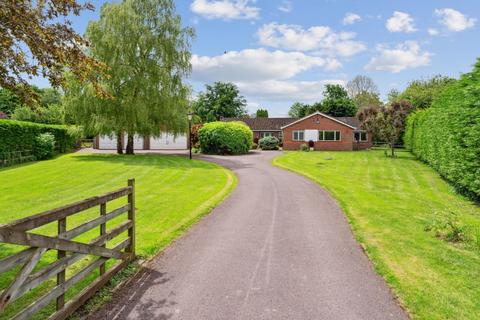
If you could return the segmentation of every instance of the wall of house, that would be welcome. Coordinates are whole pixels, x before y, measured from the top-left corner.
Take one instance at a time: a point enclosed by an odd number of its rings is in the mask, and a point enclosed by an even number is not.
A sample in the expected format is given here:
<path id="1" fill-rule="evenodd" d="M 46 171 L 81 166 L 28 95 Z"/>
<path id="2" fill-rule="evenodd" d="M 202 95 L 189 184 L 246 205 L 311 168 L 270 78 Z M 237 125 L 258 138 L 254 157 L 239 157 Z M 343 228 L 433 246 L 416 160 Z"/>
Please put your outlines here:
<path id="1" fill-rule="evenodd" d="M 284 136 L 283 147 L 284 150 L 298 150 L 301 144 L 309 143 L 304 141 L 293 141 L 293 131 L 298 130 L 333 130 L 341 132 L 341 141 L 314 141 L 314 150 L 323 150 L 340 151 L 353 150 L 353 129 L 346 126 L 321 115 L 314 115 L 296 123 L 283 129 L 283 138 Z"/>

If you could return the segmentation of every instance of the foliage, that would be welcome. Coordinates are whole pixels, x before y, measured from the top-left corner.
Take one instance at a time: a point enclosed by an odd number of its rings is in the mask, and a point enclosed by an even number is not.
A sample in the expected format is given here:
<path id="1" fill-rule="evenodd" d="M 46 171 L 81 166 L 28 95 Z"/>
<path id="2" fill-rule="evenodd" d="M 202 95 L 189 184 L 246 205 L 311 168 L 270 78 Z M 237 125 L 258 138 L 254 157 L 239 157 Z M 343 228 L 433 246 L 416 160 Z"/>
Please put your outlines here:
<path id="1" fill-rule="evenodd" d="M 297 102 L 292 105 L 289 111 L 289 116 L 302 118 L 317 111 L 336 117 L 343 117 L 354 116 L 357 110 L 356 104 L 348 95 L 347 91 L 340 85 L 327 84 L 323 93 L 324 98 L 321 102 L 317 102 L 311 105 L 301 103 Z"/>
<path id="2" fill-rule="evenodd" d="M 190 56 L 190 43 L 194 33 L 193 29 L 182 26 L 181 18 L 176 12 L 173 0 L 128 0 L 118 3 L 108 3 L 102 6 L 100 20 L 88 23 L 86 37 L 93 44 L 92 56 L 108 66 L 107 77 L 101 84 L 114 99 L 104 99 L 98 97 L 90 84 L 81 83 L 72 78 L 66 91 L 65 102 L 76 123 L 81 124 L 88 135 L 118 133 L 128 133 L 127 153 L 133 153 L 133 137 L 136 133 L 146 135 L 158 136 L 163 131 L 174 133 L 182 133 L 186 132 L 189 88 L 182 80 L 191 72 Z"/>
<path id="3" fill-rule="evenodd" d="M 253 141 L 251 148 L 252 150 L 256 150 L 258 148 L 258 144 L 254 142 Z"/>
<path id="4" fill-rule="evenodd" d="M 435 213 L 456 212 L 459 226 L 465 226 L 465 230 L 478 239 L 480 234 L 480 207 L 460 195 L 432 169 L 417 160 L 408 152 L 399 152 L 395 161 L 384 157 L 380 150 L 349 152 L 289 152 L 273 160 L 274 164 L 302 174 L 326 188 L 336 199 L 347 216 L 353 232 L 374 265 L 377 272 L 385 279 L 404 306 L 415 319 L 443 319 L 470 320 L 480 313 L 480 305 L 478 301 L 480 287 L 471 280 L 480 278 L 480 247 L 462 243 L 454 244 L 434 238 L 431 233 L 424 232 L 425 225 Z M 327 157 L 335 159 L 328 162 Z"/>
<path id="5" fill-rule="evenodd" d="M 259 118 L 267 118 L 269 117 L 268 112 L 268 110 L 266 109 L 258 109 L 256 112 L 256 117 Z"/>
<path id="6" fill-rule="evenodd" d="M 405 128 L 407 116 L 411 112 L 412 108 L 411 104 L 405 100 L 393 103 L 389 106 L 380 108 L 376 107 L 367 107 L 360 110 L 357 116 L 361 123 L 362 128 L 372 133 L 390 146 L 392 158 L 395 155 L 394 148 L 396 144 L 403 135 Z"/>
<path id="7" fill-rule="evenodd" d="M 357 108 L 354 102 L 348 95 L 347 91 L 340 85 L 327 84 L 323 93 L 324 97 L 321 104 L 322 108 L 320 111 L 334 117 L 343 117 L 356 116 Z"/>
<path id="8" fill-rule="evenodd" d="M 13 113 L 15 109 L 21 106 L 21 102 L 18 96 L 13 93 L 9 90 L 4 88 L 0 88 L 0 112 L 4 112 L 5 114 L 9 116 Z"/>
<path id="9" fill-rule="evenodd" d="M 374 82 L 371 78 L 366 76 L 358 75 L 347 83 L 346 88 L 349 96 L 355 103 L 358 109 L 369 106 L 381 106 L 382 102 L 380 101 L 378 88 Z"/>
<path id="10" fill-rule="evenodd" d="M 424 230 L 428 232 L 434 232 L 435 236 L 441 239 L 451 242 L 464 242 L 467 240 L 465 227 L 459 220 L 458 215 L 454 212 L 449 212 L 446 214 L 435 214 L 433 220 L 426 225 Z"/>
<path id="11" fill-rule="evenodd" d="M 299 150 L 304 152 L 308 152 L 310 151 L 310 147 L 306 144 L 302 144 L 299 146 Z"/>
<path id="12" fill-rule="evenodd" d="M 57 87 L 64 84 L 64 71 L 68 68 L 77 78 L 92 80 L 98 93 L 102 92 L 95 77 L 102 69 L 101 64 L 92 58 L 87 56 L 85 48 L 89 45 L 83 38 L 74 31 L 68 18 L 73 15 L 79 16 L 82 10 L 93 10 L 91 3 L 80 4 L 73 0 L 26 1 L 2 0 L 0 4 L 0 53 L 0 86 L 11 90 L 19 95 L 24 102 L 30 101 L 35 94 L 30 86 L 26 85 L 26 78 L 33 76 L 42 76 L 48 79 L 53 86 Z"/>
<path id="13" fill-rule="evenodd" d="M 191 142 L 193 147 L 198 148 L 199 148 L 199 135 L 198 131 L 204 126 L 201 124 L 193 124 L 191 128 Z"/>
<path id="14" fill-rule="evenodd" d="M 268 136 L 261 138 L 259 141 L 259 147 L 263 150 L 278 150 L 279 146 L 279 140 L 277 137 L 273 136 Z"/>
<path id="15" fill-rule="evenodd" d="M 0 119 L 7 119 L 8 117 L 9 116 L 5 113 L 1 111 L 0 112 Z"/>
<path id="16" fill-rule="evenodd" d="M 295 102 L 290 108 L 289 112 L 288 113 L 289 116 L 295 118 L 302 118 L 310 114 L 310 107 L 308 104 L 304 104 L 299 102 Z"/>
<path id="17" fill-rule="evenodd" d="M 359 110 L 363 108 L 364 107 L 375 106 L 379 107 L 383 105 L 382 101 L 381 101 L 378 93 L 363 92 L 359 94 L 354 98 L 354 101 L 356 105 Z"/>
<path id="18" fill-rule="evenodd" d="M 407 147 L 420 159 L 429 164 L 456 187 L 460 190 L 476 198 L 480 198 L 480 99 L 480 59 L 475 66 L 472 72 L 462 75 L 459 80 L 448 85 L 434 100 L 431 108 L 415 112 L 408 118 L 405 140 Z"/>
<path id="19" fill-rule="evenodd" d="M 35 147 L 36 137 L 43 133 L 49 133 L 53 135 L 55 139 L 55 150 L 61 153 L 66 152 L 75 148 L 79 137 L 79 133 L 78 129 L 70 129 L 66 126 L 58 125 L 47 125 L 10 120 L 0 120 L 0 153 L 18 151 L 33 151 Z"/>
<path id="20" fill-rule="evenodd" d="M 37 160 L 44 160 L 52 158 L 54 153 L 55 145 L 55 137 L 50 133 L 42 133 L 35 138 L 34 149 L 34 154 Z"/>
<path id="21" fill-rule="evenodd" d="M 308 143 L 309 148 L 313 148 L 314 146 L 314 141 L 313 140 L 309 140 Z"/>
<path id="22" fill-rule="evenodd" d="M 193 109 L 195 114 L 201 117 L 203 122 L 207 122 L 218 121 L 222 118 L 235 117 L 243 117 L 247 115 L 246 104 L 246 99 L 240 94 L 237 86 L 232 83 L 216 82 L 212 85 L 206 85 L 206 91 L 200 93 L 197 100 L 193 104 Z"/>
<path id="23" fill-rule="evenodd" d="M 394 88 L 390 90 L 387 95 L 387 100 L 388 104 L 393 104 L 391 103 L 396 102 L 400 100 L 399 97 L 401 93 L 400 92 L 400 91 Z"/>
<path id="24" fill-rule="evenodd" d="M 200 147 L 203 153 L 210 154 L 219 154 L 223 155 L 230 154 L 246 154 L 250 149 L 252 144 L 253 134 L 250 128 L 242 122 L 223 122 L 219 121 L 217 122 L 211 122 L 204 125 L 199 131 Z"/>
<path id="25" fill-rule="evenodd" d="M 11 117 L 13 120 L 34 122 L 38 123 L 51 124 L 65 124 L 65 111 L 63 105 L 57 104 L 55 105 L 51 105 L 44 107 L 39 107 L 35 109 L 30 109 L 32 108 L 24 106 L 16 108 Z"/>
<path id="26" fill-rule="evenodd" d="M 434 98 L 444 90 L 447 86 L 455 81 L 454 79 L 447 77 L 440 76 L 436 76 L 429 79 L 423 80 L 418 80 L 412 81 L 404 91 L 397 96 L 396 101 L 402 100 L 406 100 L 410 102 L 415 109 L 424 109 L 429 108 L 432 104 Z"/>
<path id="27" fill-rule="evenodd" d="M 5 224 L 14 220 L 118 189 L 125 186 L 128 178 L 136 177 L 136 202 L 137 208 L 136 225 L 138 229 L 136 237 L 137 253 L 142 260 L 148 260 L 186 232 L 194 224 L 227 196 L 236 185 L 236 177 L 232 172 L 211 162 L 192 160 L 182 157 L 159 155 L 139 155 L 134 157 L 128 156 L 71 153 L 48 161 L 42 161 L 5 170 L 0 170 L 0 224 Z M 33 290 L 24 297 L 15 301 L 2 312 L 0 318 L 12 319 L 19 310 L 28 306 L 55 287 L 55 281 L 47 281 L 47 286 L 40 292 Z M 98 216 L 98 211 L 90 210 L 69 221 L 69 229 Z M 30 319 L 34 320 L 47 319 L 56 307 L 54 302 Z M 40 234 L 57 236 L 57 224 L 50 224 L 39 230 Z M 0 259 L 23 247 L 3 245 L 0 250 Z M 40 264 L 56 262 L 57 254 L 47 253 L 42 256 Z M 87 243 L 98 235 L 94 231 L 76 238 L 76 241 Z M 69 297 L 77 293 L 85 287 L 85 283 L 80 283 L 69 289 Z M 0 279 L 0 288 L 5 288 L 12 278 L 3 273 Z M 89 260 L 78 263 L 68 271 L 81 270 Z M 110 228 L 114 228 L 124 220 L 111 220 Z M 117 203 L 112 202 L 112 210 Z"/>

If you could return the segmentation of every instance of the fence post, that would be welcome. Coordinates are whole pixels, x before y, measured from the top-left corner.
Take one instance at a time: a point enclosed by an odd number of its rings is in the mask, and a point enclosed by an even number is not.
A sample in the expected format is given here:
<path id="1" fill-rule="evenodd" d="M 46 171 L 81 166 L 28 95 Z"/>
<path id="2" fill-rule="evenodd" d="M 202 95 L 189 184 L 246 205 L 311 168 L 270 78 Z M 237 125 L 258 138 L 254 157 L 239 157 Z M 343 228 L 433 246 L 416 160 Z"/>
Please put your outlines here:
<path id="1" fill-rule="evenodd" d="M 132 178 L 128 180 L 128 186 L 132 187 L 131 193 L 128 196 L 128 202 L 130 206 L 130 208 L 128 212 L 128 219 L 132 221 L 132 226 L 128 231 L 128 235 L 130 239 L 131 242 L 129 247 L 126 251 L 131 253 L 131 259 L 134 259 L 135 255 L 135 179 Z"/>
<path id="2" fill-rule="evenodd" d="M 100 214 L 101 216 L 105 216 L 107 212 L 106 211 L 106 204 L 105 202 L 100 204 Z M 102 237 L 105 233 L 106 235 L 106 222 L 100 225 L 100 234 Z M 99 269 L 100 275 L 102 275 L 106 272 L 105 263 L 104 263 L 100 265 Z M 102 247 L 106 247 L 105 243 Z"/>
<path id="3" fill-rule="evenodd" d="M 67 231 L 67 227 L 66 218 L 61 218 L 63 219 L 58 220 L 58 235 Z M 56 300 L 56 310 L 59 310 L 63 308 L 65 303 L 65 297 L 63 293 L 62 295 L 58 296 Z M 57 285 L 62 285 L 65 281 L 65 276 L 66 272 L 65 269 L 64 269 L 57 274 Z M 66 255 L 66 251 L 60 250 L 58 250 L 57 255 L 57 259 L 60 259 L 65 257 Z"/>

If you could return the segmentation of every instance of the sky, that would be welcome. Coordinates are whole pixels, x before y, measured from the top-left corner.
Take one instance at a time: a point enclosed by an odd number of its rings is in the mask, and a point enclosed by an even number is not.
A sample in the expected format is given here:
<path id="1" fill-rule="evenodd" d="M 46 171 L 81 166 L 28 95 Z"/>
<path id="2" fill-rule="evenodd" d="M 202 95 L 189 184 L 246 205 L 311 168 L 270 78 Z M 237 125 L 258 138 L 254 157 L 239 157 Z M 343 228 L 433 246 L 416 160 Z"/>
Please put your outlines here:
<path id="1" fill-rule="evenodd" d="M 411 80 L 431 77 L 439 74 L 458 78 L 460 74 L 470 71 L 480 53 L 480 1 L 473 0 L 270 0 L 180 0 L 175 2 L 183 24 L 196 28 L 196 37 L 192 44 L 192 74 L 187 80 L 192 86 L 194 95 L 205 89 L 205 85 L 218 81 L 226 81 L 235 83 L 247 100 L 249 113 L 259 108 L 266 108 L 271 116 L 286 116 L 293 102 L 312 103 L 320 100 L 326 83 L 344 84 L 357 75 L 365 75 L 371 77 L 377 85 L 383 100 L 391 89 L 403 90 Z M 98 19 L 100 6 L 107 1 L 90 1 L 97 7 L 94 12 L 83 12 L 80 17 L 73 18 L 73 28 L 83 35 L 89 21 Z M 36 84 L 43 87 L 49 84 L 39 78 Z"/>

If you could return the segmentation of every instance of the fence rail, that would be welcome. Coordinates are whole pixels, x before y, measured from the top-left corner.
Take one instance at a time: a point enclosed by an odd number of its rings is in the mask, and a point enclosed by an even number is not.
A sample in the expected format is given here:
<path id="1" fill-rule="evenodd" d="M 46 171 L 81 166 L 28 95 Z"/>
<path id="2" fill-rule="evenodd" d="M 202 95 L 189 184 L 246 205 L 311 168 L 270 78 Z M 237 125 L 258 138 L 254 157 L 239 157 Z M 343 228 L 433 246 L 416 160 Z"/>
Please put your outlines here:
<path id="1" fill-rule="evenodd" d="M 0 242 L 30 247 L 0 260 L 0 276 L 18 266 L 22 266 L 7 288 L 0 292 L 0 315 L 7 305 L 51 278 L 56 277 L 56 286 L 14 316 L 14 319 L 27 319 L 54 300 L 56 301 L 56 311 L 49 319 L 64 319 L 72 313 L 99 289 L 116 273 L 126 266 L 135 256 L 135 179 L 129 179 L 128 186 L 115 191 L 11 222 L 0 226 Z M 99 205 L 99 217 L 68 230 L 67 225 L 67 219 L 71 216 Z M 65 293 L 76 284 L 85 278 L 98 267 L 100 275 L 78 294 L 65 303 Z M 93 261 L 68 279 L 66 277 L 66 269 L 87 256 L 96 256 Z M 56 236 L 48 236 L 34 233 L 28 231 L 56 221 L 58 232 Z M 57 260 L 37 271 L 33 272 L 44 253 L 50 250 L 57 250 Z M 99 236 L 88 243 L 84 243 L 71 240 L 78 236 L 99 226 Z M 129 198 L 126 204 L 107 213 L 107 202 L 123 197 Z M 119 216 L 127 212 L 127 220 L 107 231 L 107 222 Z M 128 232 L 128 237 L 110 249 L 106 247 L 107 242 L 116 238 L 124 232 Z M 107 270 L 105 262 L 111 259 L 119 260 Z"/>
<path id="2" fill-rule="evenodd" d="M 31 150 L 22 150 L 24 151 L 19 151 L 1 152 L 0 155 L 0 167 L 5 167 L 23 163 L 33 161 L 35 160 L 35 156 Z"/>

